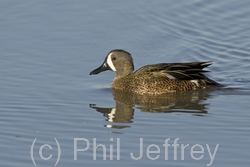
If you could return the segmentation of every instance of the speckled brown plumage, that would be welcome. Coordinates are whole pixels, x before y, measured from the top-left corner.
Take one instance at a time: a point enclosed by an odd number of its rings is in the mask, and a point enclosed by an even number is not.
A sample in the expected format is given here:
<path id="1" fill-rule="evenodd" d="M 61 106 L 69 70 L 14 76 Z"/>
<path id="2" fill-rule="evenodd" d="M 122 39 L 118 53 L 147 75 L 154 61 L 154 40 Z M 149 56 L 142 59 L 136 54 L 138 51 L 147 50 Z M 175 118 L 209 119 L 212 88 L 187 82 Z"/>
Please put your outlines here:
<path id="1" fill-rule="evenodd" d="M 141 94 L 160 94 L 174 92 L 186 91 L 206 88 L 209 84 L 214 83 L 210 81 L 212 80 L 206 79 L 208 80 L 204 79 L 198 81 L 199 85 L 198 87 L 195 83 L 186 80 L 168 79 L 167 77 L 159 76 L 158 77 L 152 76 L 148 77 L 146 74 L 143 76 L 138 75 L 134 74 L 131 74 L 126 76 L 118 78 L 115 78 L 112 84 L 112 88 L 121 90 L 125 90 L 130 91 Z"/>
<path id="2" fill-rule="evenodd" d="M 97 74 L 102 71 L 107 70 L 111 70 L 116 72 L 116 76 L 112 84 L 112 88 L 121 90 L 128 91 L 140 94 L 162 94 L 166 93 L 186 91 L 190 90 L 203 89 L 209 86 L 214 85 L 219 85 L 216 82 L 206 77 L 203 73 L 208 71 L 202 69 L 212 64 L 208 62 L 175 63 L 164 63 L 144 66 L 137 70 L 138 71 L 133 72 L 134 67 L 131 55 L 127 52 L 123 50 L 114 50 L 109 52 L 104 62 L 101 66 L 90 73 L 91 74 Z"/>

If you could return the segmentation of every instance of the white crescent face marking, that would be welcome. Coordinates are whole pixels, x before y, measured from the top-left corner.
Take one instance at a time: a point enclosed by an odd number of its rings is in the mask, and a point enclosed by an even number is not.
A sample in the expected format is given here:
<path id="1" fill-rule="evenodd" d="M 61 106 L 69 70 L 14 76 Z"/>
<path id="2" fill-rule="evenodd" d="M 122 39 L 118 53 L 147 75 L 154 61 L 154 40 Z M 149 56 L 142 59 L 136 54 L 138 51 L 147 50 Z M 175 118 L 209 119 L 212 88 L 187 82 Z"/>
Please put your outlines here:
<path id="1" fill-rule="evenodd" d="M 112 108 L 111 112 L 108 114 L 108 120 L 109 122 L 113 122 L 115 117 L 116 109 L 117 108 Z"/>
<path id="2" fill-rule="evenodd" d="M 115 68 L 113 63 L 111 59 L 111 57 L 112 53 L 111 52 L 108 56 L 107 61 L 107 63 L 112 70 L 112 71 L 116 71 L 116 68 Z"/>

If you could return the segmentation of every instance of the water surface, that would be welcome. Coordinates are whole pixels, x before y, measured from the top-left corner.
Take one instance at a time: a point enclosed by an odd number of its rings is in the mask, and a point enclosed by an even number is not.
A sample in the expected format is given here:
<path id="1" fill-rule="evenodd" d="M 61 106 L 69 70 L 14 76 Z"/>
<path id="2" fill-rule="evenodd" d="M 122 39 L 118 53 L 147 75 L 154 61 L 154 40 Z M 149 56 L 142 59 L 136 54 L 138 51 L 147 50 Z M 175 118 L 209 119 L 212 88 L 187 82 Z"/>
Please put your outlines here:
<path id="1" fill-rule="evenodd" d="M 31 155 L 31 149 L 37 166 L 54 166 L 58 158 L 58 142 L 62 152 L 57 166 L 153 166 L 233 166 L 249 166 L 250 109 L 250 44 L 249 40 L 250 28 L 250 1 L 197 1 L 154 1 L 150 2 L 142 1 L 126 1 L 122 2 L 108 1 L 75 2 L 69 1 L 11 1 L 1 2 L 0 9 L 0 54 L 1 58 L 0 65 L 0 149 L 0 162 L 2 166 L 34 166 Z M 207 75 L 221 84 L 225 87 L 154 97 L 141 96 L 111 91 L 110 86 L 115 73 L 109 72 L 102 73 L 96 76 L 89 76 L 89 72 L 99 66 L 108 52 L 117 48 L 127 50 L 132 54 L 136 69 L 144 65 L 165 62 L 212 61 L 213 65 L 208 68 L 211 72 Z M 78 139 L 77 148 L 87 150 L 78 152 L 77 160 L 74 160 L 74 144 Z M 176 141 L 179 145 L 175 151 L 173 145 Z M 103 153 L 103 147 L 106 147 L 106 161 Z M 171 144 L 166 152 L 165 142 Z M 140 143 L 144 145 L 140 152 Z M 198 152 L 192 154 L 191 149 Z M 31 146 L 35 139 L 34 147 Z M 98 144 L 103 144 L 95 149 Z"/>

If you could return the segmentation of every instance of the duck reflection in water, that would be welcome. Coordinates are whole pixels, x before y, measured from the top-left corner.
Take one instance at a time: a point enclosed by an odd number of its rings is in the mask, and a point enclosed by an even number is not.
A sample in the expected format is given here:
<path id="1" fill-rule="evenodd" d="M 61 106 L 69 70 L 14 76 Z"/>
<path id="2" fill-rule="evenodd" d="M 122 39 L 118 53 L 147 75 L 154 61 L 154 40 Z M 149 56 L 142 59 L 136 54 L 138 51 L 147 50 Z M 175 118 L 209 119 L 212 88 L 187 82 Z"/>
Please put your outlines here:
<path id="1" fill-rule="evenodd" d="M 113 89 L 113 94 L 116 105 L 114 108 L 106 108 L 98 107 L 94 104 L 90 104 L 90 107 L 101 113 L 106 117 L 107 117 L 106 121 L 114 123 L 133 123 L 134 111 L 135 108 L 143 112 L 166 113 L 187 113 L 192 114 L 196 116 L 203 116 L 208 113 L 206 109 L 209 104 L 205 102 L 211 95 L 211 89 L 201 90 L 188 91 L 186 92 L 172 93 L 160 95 L 146 95 L 148 96 Z M 106 127 L 111 128 L 125 128 L 131 126 L 109 125 L 105 125 Z"/>
<path id="2" fill-rule="evenodd" d="M 142 111 L 153 112 L 183 112 L 194 113 L 197 115 L 206 113 L 205 106 L 208 104 L 203 104 L 200 102 L 210 96 L 208 95 L 204 89 L 220 86 L 221 85 L 204 75 L 207 71 L 203 69 L 211 65 L 211 62 L 200 62 L 178 63 L 162 63 L 147 65 L 140 68 L 134 72 L 134 65 L 132 57 L 130 53 L 124 50 L 116 49 L 109 52 L 101 66 L 90 72 L 90 75 L 95 75 L 107 70 L 111 70 L 117 73 L 112 83 L 113 95 L 116 102 L 116 108 L 101 108 L 94 105 L 89 106 L 104 114 L 109 122 L 129 123 L 133 121 L 134 106 Z"/>

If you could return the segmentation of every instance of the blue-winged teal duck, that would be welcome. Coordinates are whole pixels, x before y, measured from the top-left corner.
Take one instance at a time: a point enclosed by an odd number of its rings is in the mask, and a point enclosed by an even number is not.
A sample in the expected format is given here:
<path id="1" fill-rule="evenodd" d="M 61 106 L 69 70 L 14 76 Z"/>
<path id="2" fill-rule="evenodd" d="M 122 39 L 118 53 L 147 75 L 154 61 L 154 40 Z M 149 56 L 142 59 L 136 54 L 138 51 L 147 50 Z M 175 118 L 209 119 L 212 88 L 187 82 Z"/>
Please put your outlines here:
<path id="1" fill-rule="evenodd" d="M 201 89 L 208 87 L 212 85 L 218 85 L 218 83 L 208 78 L 201 73 L 208 72 L 202 69 L 212 64 L 209 62 L 201 62 L 179 63 L 163 63 L 144 66 L 133 72 L 134 68 L 133 60 L 130 53 L 126 51 L 117 49 L 109 52 L 106 57 L 102 65 L 96 69 L 91 72 L 90 71 L 90 75 L 97 74 L 103 71 L 110 70 L 116 72 L 116 76 L 113 81 L 112 88 L 121 90 L 128 91 L 140 94 L 162 94 L 166 93 L 192 90 Z"/>

